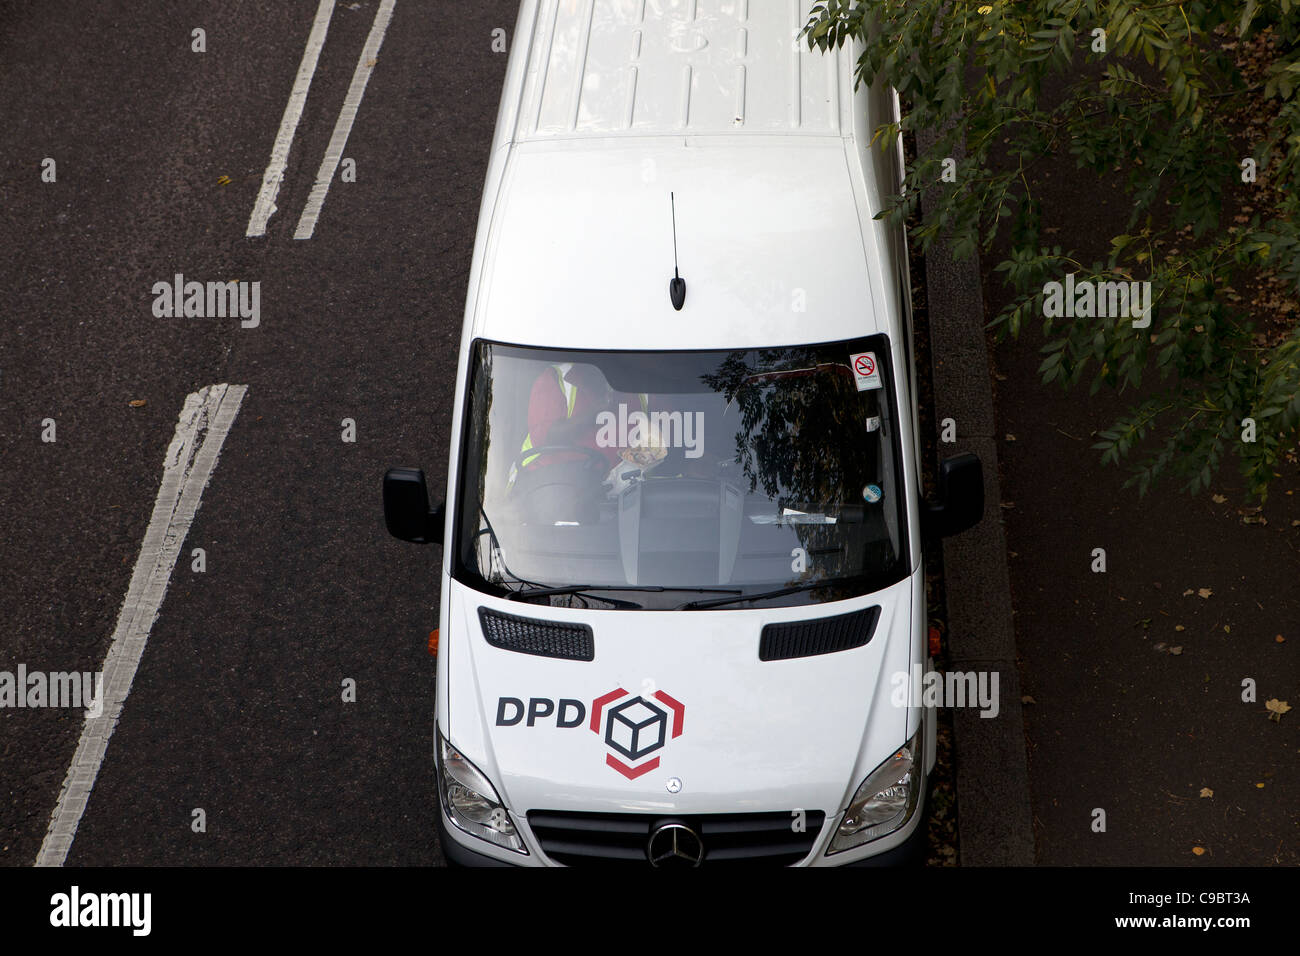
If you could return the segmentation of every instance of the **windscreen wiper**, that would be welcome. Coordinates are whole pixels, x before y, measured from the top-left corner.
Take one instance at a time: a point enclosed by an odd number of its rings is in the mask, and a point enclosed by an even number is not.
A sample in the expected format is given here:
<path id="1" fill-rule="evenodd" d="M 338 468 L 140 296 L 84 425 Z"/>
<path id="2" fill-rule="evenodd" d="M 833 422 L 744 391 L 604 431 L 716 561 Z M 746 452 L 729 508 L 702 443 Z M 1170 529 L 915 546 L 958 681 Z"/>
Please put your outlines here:
<path id="1" fill-rule="evenodd" d="M 722 606 L 733 603 L 770 599 L 830 586 L 830 582 L 815 581 L 769 591 L 750 594 L 740 594 L 734 597 L 691 601 L 678 606 L 675 610 L 694 609 L 701 609 Z"/>

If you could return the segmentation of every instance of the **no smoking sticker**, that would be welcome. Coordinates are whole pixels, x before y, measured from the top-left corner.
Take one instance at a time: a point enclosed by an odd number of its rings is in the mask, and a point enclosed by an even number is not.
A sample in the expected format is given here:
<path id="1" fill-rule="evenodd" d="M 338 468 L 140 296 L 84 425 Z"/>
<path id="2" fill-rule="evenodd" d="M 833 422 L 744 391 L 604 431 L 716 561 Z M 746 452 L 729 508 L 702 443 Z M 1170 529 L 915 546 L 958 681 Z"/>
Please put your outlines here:
<path id="1" fill-rule="evenodd" d="M 882 381 L 874 352 L 865 352 L 851 355 L 850 359 L 858 391 L 882 388 Z"/>

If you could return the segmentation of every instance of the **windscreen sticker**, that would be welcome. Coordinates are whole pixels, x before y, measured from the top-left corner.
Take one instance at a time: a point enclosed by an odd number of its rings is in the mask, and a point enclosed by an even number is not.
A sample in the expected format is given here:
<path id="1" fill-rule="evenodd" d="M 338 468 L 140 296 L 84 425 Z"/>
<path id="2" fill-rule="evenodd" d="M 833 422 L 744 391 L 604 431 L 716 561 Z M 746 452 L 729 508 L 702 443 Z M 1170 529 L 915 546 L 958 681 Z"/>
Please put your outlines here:
<path id="1" fill-rule="evenodd" d="M 872 484 L 868 484 L 863 490 L 863 497 L 866 502 L 874 504 L 880 501 L 884 494 L 878 485 Z"/>
<path id="2" fill-rule="evenodd" d="M 850 359 L 858 391 L 882 388 L 882 381 L 874 352 L 865 352 L 851 355 Z"/>

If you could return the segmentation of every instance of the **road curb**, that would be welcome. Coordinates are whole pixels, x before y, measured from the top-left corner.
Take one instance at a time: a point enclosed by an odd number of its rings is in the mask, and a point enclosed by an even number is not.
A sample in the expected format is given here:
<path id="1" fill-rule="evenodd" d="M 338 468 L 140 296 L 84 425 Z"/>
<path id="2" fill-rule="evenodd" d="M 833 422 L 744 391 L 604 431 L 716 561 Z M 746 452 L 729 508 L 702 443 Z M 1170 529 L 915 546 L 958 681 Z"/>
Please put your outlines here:
<path id="1" fill-rule="evenodd" d="M 999 711 L 996 718 L 982 718 L 977 707 L 953 708 L 960 863 L 964 866 L 1030 866 L 1036 861 L 1005 535 L 1002 523 L 997 441 L 989 359 L 983 325 L 984 316 L 979 258 L 955 261 L 949 242 L 938 240 L 925 256 L 925 266 L 936 422 L 940 434 L 945 417 L 956 421 L 957 444 L 941 447 L 941 456 L 974 451 L 984 464 L 985 516 L 972 530 L 943 542 L 943 562 L 947 612 L 950 670 L 986 670 L 999 673 Z M 935 141 L 936 136 L 924 129 L 917 134 L 921 153 Z M 941 198 L 929 192 L 922 199 L 927 215 Z"/>

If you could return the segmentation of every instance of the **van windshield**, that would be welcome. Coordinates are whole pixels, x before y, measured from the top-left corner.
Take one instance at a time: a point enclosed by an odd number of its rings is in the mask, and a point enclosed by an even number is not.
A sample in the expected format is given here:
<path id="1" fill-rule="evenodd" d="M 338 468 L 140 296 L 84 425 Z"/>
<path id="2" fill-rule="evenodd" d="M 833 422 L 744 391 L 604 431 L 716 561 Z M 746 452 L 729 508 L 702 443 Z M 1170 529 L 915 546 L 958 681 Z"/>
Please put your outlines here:
<path id="1" fill-rule="evenodd" d="M 820 345 L 728 351 L 654 352 L 593 352 L 516 347 L 479 340 L 472 346 L 452 570 L 458 581 L 488 593 L 554 606 L 650 609 L 795 605 L 858 596 L 887 586 L 907 575 L 906 509 L 888 338 L 881 335 Z"/>

